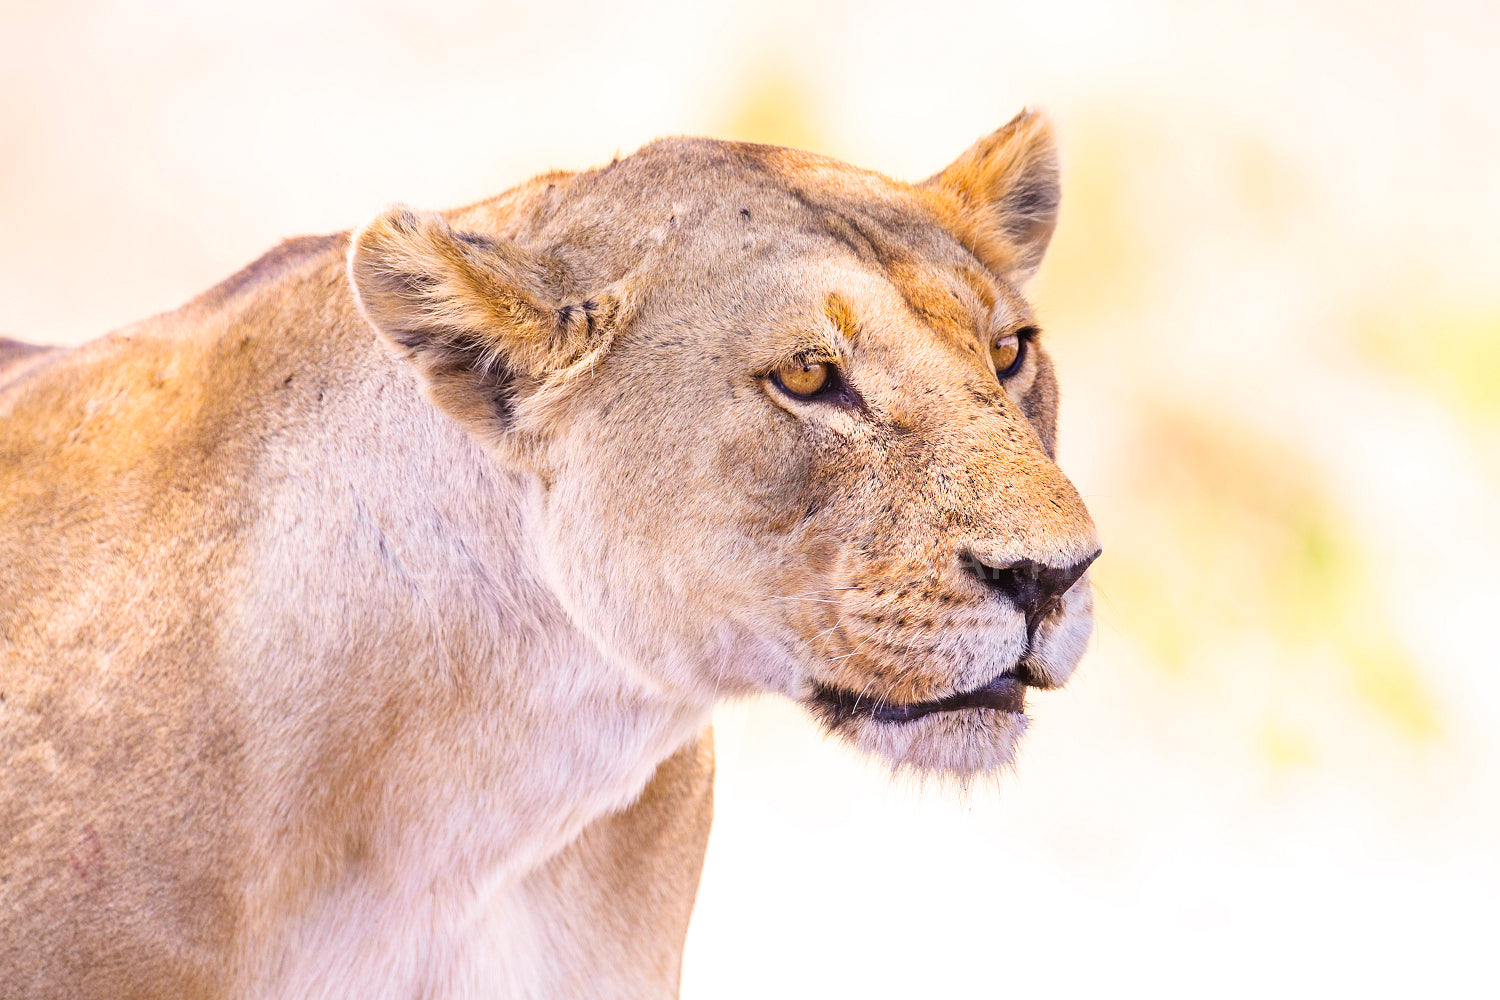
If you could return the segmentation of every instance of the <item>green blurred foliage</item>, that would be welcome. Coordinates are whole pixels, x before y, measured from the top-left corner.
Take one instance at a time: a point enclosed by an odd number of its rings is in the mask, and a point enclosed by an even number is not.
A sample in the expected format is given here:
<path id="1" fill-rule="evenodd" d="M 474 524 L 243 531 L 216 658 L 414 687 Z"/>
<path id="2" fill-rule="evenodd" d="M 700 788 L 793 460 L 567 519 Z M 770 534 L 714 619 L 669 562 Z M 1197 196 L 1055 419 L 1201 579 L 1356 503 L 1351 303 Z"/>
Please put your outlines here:
<path id="1" fill-rule="evenodd" d="M 1492 423 L 1500 418 L 1500 309 L 1491 302 L 1462 306 L 1427 301 L 1423 313 L 1393 307 L 1359 322 L 1360 344 L 1367 356 L 1388 371 L 1410 381 L 1472 419 Z"/>
<path id="2" fill-rule="evenodd" d="M 1224 669 L 1244 671 L 1248 660 L 1258 675 L 1252 683 L 1280 690 L 1297 699 L 1345 699 L 1415 745 L 1430 741 L 1443 733 L 1438 706 L 1408 650 L 1379 609 L 1369 561 L 1322 482 L 1319 470 L 1289 443 L 1276 441 L 1219 416 L 1144 406 L 1134 444 L 1128 490 L 1129 529 L 1111 539 L 1109 558 L 1095 572 L 1120 627 L 1149 651 L 1151 662 L 1173 677 L 1229 694 L 1246 684 L 1246 678 L 1213 676 Z M 1280 764 L 1312 762 L 1317 741 L 1283 710 L 1278 698 L 1260 701 L 1266 714 L 1257 727 L 1267 759 Z M 1226 657 L 1231 649 L 1256 655 Z"/>

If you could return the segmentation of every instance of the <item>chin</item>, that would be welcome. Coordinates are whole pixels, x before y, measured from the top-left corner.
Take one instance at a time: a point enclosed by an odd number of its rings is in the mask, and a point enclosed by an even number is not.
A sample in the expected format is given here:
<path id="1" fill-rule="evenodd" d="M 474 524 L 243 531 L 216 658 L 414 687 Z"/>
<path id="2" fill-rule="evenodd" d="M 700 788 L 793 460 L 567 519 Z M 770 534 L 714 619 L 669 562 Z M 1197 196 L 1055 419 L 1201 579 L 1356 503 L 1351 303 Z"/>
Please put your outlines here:
<path id="1" fill-rule="evenodd" d="M 840 700 L 822 691 L 804 703 L 832 734 L 858 749 L 888 762 L 895 772 L 957 779 L 963 783 L 977 776 L 1012 770 L 1019 744 L 1028 724 L 1022 697 L 1009 693 L 1003 705 L 967 705 L 915 712 L 903 707 L 876 708 Z"/>

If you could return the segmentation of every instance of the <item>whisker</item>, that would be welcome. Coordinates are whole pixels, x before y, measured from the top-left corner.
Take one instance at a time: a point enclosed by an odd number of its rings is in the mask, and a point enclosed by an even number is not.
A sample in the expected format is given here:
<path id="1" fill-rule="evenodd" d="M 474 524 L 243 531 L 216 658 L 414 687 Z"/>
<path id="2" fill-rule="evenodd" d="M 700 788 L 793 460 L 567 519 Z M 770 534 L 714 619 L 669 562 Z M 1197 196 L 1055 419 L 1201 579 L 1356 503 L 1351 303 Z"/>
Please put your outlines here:
<path id="1" fill-rule="evenodd" d="M 842 626 L 848 617 L 848 612 L 839 616 L 839 619 L 831 626 L 821 632 L 810 641 L 815 642 L 829 633 L 834 631 Z"/>

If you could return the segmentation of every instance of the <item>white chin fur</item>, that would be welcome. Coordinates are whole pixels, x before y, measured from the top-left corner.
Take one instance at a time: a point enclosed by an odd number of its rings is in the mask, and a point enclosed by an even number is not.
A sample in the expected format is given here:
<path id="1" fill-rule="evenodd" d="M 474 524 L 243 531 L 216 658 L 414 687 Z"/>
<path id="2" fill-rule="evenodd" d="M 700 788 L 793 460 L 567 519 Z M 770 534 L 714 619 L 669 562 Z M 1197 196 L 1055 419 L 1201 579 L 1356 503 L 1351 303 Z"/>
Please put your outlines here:
<path id="1" fill-rule="evenodd" d="M 990 709 L 966 709 L 958 711 L 934 713 L 909 722 L 883 723 L 863 716 L 849 719 L 836 726 L 836 734 L 857 748 L 889 761 L 895 770 L 951 777 L 965 780 L 977 774 L 1011 769 L 1018 745 L 1027 727 L 1027 716 Z"/>

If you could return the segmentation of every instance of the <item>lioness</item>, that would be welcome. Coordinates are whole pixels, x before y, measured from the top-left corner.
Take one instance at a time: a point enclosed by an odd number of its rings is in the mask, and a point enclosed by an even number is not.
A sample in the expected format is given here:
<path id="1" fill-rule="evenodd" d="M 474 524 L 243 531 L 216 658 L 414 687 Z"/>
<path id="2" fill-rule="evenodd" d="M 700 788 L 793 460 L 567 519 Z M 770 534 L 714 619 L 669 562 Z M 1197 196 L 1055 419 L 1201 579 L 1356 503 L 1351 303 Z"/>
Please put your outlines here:
<path id="1" fill-rule="evenodd" d="M 901 767 L 964 776 L 1008 765 L 1025 724 L 1025 689 L 1062 684 L 1092 632 L 1086 570 L 1099 544 L 1080 496 L 1054 463 L 1056 380 L 1023 291 L 1054 230 L 1059 181 L 1049 125 L 1026 112 L 917 186 L 785 148 L 689 138 L 662 140 L 598 170 L 543 175 L 491 200 L 439 215 L 393 209 L 355 233 L 291 240 L 184 307 L 72 351 L 30 352 L 11 342 L 0 384 L 0 993 L 8 998 L 671 997 L 710 822 L 712 759 L 706 729 L 716 699 L 769 691 L 803 702 L 831 731 Z"/>

